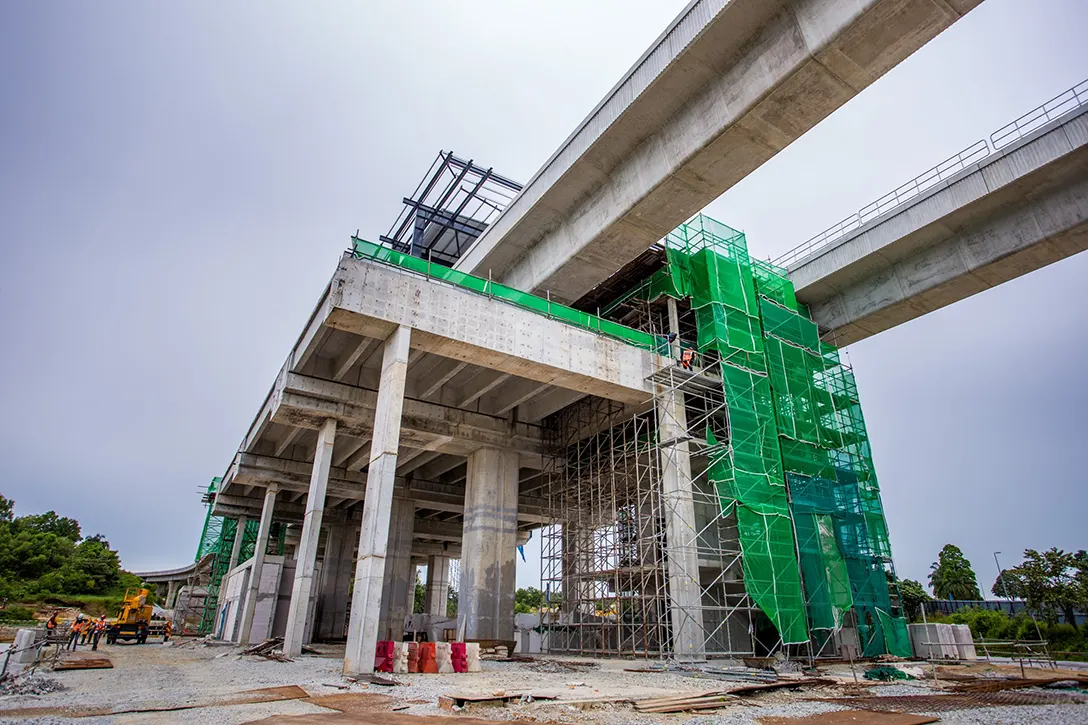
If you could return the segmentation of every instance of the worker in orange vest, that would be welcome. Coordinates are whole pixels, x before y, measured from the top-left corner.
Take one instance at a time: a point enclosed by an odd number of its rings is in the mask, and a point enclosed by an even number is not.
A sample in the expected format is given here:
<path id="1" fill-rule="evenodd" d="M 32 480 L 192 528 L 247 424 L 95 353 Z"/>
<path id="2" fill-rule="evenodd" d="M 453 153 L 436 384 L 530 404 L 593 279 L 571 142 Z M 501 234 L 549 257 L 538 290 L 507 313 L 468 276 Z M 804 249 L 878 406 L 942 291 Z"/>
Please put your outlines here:
<path id="1" fill-rule="evenodd" d="M 681 364 L 684 369 L 691 371 L 695 356 L 695 350 L 688 348 L 681 353 Z"/>
<path id="2" fill-rule="evenodd" d="M 167 621 L 164 626 L 163 643 L 167 642 L 172 632 L 172 621 Z"/>
<path id="3" fill-rule="evenodd" d="M 46 622 L 45 627 L 47 635 L 53 635 L 58 625 L 57 617 L 57 613 L 58 612 L 54 611 Z"/>
<path id="4" fill-rule="evenodd" d="M 93 634 L 93 639 L 92 650 L 96 651 L 98 646 L 99 639 L 104 633 L 107 626 L 105 619 L 105 615 L 101 615 L 99 620 L 93 624 L 94 629 Z"/>
<path id="5" fill-rule="evenodd" d="M 81 633 L 83 624 L 82 615 L 78 615 L 76 620 L 72 624 L 69 631 L 69 640 L 66 648 L 76 652 L 79 641 L 79 638 Z"/>

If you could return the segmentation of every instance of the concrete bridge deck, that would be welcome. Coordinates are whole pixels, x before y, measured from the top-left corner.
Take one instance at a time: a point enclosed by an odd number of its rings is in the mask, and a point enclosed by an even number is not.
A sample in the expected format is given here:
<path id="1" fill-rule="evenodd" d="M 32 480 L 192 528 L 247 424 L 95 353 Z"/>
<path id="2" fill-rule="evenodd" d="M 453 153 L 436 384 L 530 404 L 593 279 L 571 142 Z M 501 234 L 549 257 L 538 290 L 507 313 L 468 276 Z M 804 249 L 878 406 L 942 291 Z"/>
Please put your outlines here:
<path id="1" fill-rule="evenodd" d="M 981 2 L 974 0 L 693 0 L 555 153 L 457 264 L 458 268 L 542 295 L 547 289 L 558 302 L 575 301 L 809 130 Z"/>
<path id="2" fill-rule="evenodd" d="M 814 318 L 828 341 L 842 347 L 1080 252 L 1088 248 L 1088 106 L 1082 106 L 966 168 L 909 201 L 787 267 L 799 300 L 809 305 Z"/>

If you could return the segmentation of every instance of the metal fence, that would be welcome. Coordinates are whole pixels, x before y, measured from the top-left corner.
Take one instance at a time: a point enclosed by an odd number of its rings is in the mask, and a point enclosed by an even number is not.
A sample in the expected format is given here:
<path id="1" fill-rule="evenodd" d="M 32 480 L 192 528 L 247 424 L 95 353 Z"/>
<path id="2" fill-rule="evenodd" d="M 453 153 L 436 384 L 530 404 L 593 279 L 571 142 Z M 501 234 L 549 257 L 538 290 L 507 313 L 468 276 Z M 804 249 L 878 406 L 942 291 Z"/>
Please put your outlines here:
<path id="1" fill-rule="evenodd" d="M 982 139 L 862 208 L 855 213 L 772 261 L 774 265 L 785 267 L 839 240 L 873 220 L 912 200 L 928 190 L 956 175 L 995 152 L 1011 144 L 1050 122 L 1074 111 L 1088 102 L 1088 80 L 1085 80 L 994 132 L 988 140 Z"/>

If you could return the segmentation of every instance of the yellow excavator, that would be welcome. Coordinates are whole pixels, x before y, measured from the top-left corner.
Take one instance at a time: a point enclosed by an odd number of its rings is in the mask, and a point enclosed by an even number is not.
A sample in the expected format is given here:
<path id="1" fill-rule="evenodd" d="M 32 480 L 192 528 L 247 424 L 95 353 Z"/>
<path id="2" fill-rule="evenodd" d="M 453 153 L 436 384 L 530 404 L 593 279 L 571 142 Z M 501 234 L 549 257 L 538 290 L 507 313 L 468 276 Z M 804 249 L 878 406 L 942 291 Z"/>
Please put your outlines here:
<path id="1" fill-rule="evenodd" d="M 126 590 L 121 610 L 116 618 L 108 621 L 107 636 L 107 643 L 112 644 L 120 640 L 135 640 L 140 644 L 146 642 L 151 626 L 153 606 L 147 602 L 150 593 L 149 589 L 140 589 L 136 591 Z"/>

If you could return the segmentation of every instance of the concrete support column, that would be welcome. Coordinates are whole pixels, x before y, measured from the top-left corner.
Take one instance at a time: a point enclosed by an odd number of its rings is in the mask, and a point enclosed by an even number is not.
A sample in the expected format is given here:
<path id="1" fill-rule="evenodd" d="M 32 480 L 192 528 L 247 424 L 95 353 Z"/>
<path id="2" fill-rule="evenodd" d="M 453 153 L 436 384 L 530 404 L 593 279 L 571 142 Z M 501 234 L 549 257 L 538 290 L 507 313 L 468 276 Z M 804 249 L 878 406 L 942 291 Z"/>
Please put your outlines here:
<path id="1" fill-rule="evenodd" d="M 465 638 L 513 640 L 515 587 L 518 490 L 518 451 L 483 448 L 468 455 L 461 566 L 461 587 L 459 593 L 459 620 L 464 622 Z"/>
<path id="2" fill-rule="evenodd" d="M 231 570 L 237 566 L 245 530 L 248 521 L 248 517 L 240 517 L 236 519 L 235 528 L 235 534 L 227 567 L 220 582 L 217 603 L 217 612 L 221 609 L 226 597 L 226 580 Z"/>
<path id="3" fill-rule="evenodd" d="M 296 559 L 296 568 L 282 652 L 289 658 L 301 655 L 313 592 L 315 566 L 337 424 L 336 419 L 328 418 L 324 423 L 318 435 L 301 536 Z"/>
<path id="4" fill-rule="evenodd" d="M 385 561 L 384 583 L 378 630 L 379 640 L 402 641 L 404 620 L 411 611 L 414 595 L 414 585 L 415 581 L 411 558 L 411 550 L 414 531 L 415 505 L 411 500 L 395 498 L 391 503 L 390 524 Z"/>
<path id="5" fill-rule="evenodd" d="M 278 491 L 278 487 L 274 485 L 267 486 L 254 552 L 247 592 L 244 599 L 242 614 L 242 624 L 239 636 L 239 643 L 251 643 L 250 638 L 261 577 L 272 519 L 276 495 Z"/>
<path id="6" fill-rule="evenodd" d="M 436 617 L 446 617 L 449 586 L 449 567 L 450 561 L 449 557 L 433 555 L 428 558 L 428 567 L 424 613 Z"/>
<path id="7" fill-rule="evenodd" d="M 347 646 L 345 652 L 344 673 L 350 675 L 372 673 L 378 632 L 393 495 L 411 331 L 408 327 L 401 326 L 385 341 L 367 479 L 362 525 L 360 533 L 358 562 L 356 567 Z"/>
<path id="8" fill-rule="evenodd" d="M 698 541 L 693 497 L 689 443 L 685 440 L 687 429 L 683 392 L 671 391 L 659 397 L 657 410 L 660 451 L 662 508 L 665 520 L 673 656 L 681 661 L 705 660 L 705 650 L 698 562 Z"/>
<path id="9" fill-rule="evenodd" d="M 328 527 L 322 566 L 319 594 L 321 604 L 319 617 L 315 627 L 316 636 L 321 639 L 340 639 L 344 637 L 345 631 L 348 598 L 352 572 L 354 544 L 358 535 L 353 527 L 343 524 L 335 524 Z"/>

